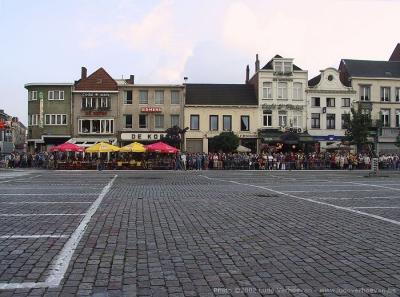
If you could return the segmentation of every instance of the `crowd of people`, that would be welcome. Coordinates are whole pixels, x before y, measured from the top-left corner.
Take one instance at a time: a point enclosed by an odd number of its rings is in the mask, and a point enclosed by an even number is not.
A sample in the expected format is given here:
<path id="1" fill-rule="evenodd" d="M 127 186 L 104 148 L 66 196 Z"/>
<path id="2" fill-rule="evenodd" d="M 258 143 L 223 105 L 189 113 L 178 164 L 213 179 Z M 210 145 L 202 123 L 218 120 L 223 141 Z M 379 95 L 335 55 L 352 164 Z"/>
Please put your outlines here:
<path id="1" fill-rule="evenodd" d="M 371 169 L 372 158 L 370 154 L 364 153 L 356 154 L 348 152 L 335 152 L 311 153 L 295 152 L 285 153 L 281 152 L 279 153 L 263 153 L 259 154 L 245 153 L 195 153 L 182 153 L 177 155 L 175 169 L 192 170 L 221 169 L 242 169 L 265 170 L 286 170 L 329 169 L 346 169 L 350 170 L 355 169 Z M 400 170 L 400 154 L 381 154 L 379 157 L 379 168 L 386 169 Z"/>
<path id="2" fill-rule="evenodd" d="M 315 152 L 306 154 L 302 152 L 272 153 L 267 152 L 258 154 L 250 153 L 190 153 L 182 152 L 175 155 L 163 156 L 165 157 L 156 156 L 154 160 L 163 160 L 166 169 L 185 170 L 205 170 L 209 169 L 222 170 L 236 169 L 269 170 L 281 170 L 336 169 L 348 170 L 357 169 L 371 169 L 372 155 L 365 153 L 356 154 L 348 152 L 327 152 L 317 153 Z M 58 168 L 57 164 L 62 163 L 69 163 L 84 162 L 92 164 L 96 168 L 104 168 L 105 156 L 98 158 L 96 154 L 92 155 L 86 154 L 69 155 L 65 153 L 58 153 L 41 152 L 37 153 L 14 153 L 6 156 L 2 162 L 3 167 L 12 168 L 41 168 L 54 169 Z M 381 154 L 379 157 L 379 167 L 382 169 L 400 170 L 400 154 Z M 129 162 L 134 159 L 131 155 L 112 154 L 107 163 L 109 165 L 108 169 L 117 169 L 120 161 Z M 138 157 L 144 165 L 149 159 L 149 155 L 143 155 Z"/>

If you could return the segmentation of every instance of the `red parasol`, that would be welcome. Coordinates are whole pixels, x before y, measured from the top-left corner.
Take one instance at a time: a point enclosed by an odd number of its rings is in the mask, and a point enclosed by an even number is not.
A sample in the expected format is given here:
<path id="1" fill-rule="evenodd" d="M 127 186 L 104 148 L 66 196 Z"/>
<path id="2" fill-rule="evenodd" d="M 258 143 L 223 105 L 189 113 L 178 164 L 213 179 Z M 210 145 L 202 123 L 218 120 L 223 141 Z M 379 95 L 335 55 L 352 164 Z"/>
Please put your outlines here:
<path id="1" fill-rule="evenodd" d="M 146 146 L 146 150 L 150 152 L 168 153 L 172 154 L 177 152 L 180 150 L 167 144 L 162 142 L 157 142 Z"/>
<path id="2" fill-rule="evenodd" d="M 50 151 L 55 152 L 57 151 L 62 152 L 83 152 L 86 150 L 82 147 L 78 146 L 78 145 L 66 142 L 60 145 L 56 146 L 50 148 Z"/>

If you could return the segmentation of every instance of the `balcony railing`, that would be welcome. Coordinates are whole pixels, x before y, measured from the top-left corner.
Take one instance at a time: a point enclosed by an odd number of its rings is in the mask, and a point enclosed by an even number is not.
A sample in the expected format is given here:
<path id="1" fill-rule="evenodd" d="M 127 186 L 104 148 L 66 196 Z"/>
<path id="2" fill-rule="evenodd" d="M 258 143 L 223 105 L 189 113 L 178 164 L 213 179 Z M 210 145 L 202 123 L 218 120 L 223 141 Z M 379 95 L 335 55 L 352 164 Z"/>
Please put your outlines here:
<path id="1" fill-rule="evenodd" d="M 80 108 L 82 109 L 80 110 L 85 111 L 107 111 L 111 110 L 111 107 L 110 106 L 104 107 L 94 107 L 88 106 L 84 106 Z"/>

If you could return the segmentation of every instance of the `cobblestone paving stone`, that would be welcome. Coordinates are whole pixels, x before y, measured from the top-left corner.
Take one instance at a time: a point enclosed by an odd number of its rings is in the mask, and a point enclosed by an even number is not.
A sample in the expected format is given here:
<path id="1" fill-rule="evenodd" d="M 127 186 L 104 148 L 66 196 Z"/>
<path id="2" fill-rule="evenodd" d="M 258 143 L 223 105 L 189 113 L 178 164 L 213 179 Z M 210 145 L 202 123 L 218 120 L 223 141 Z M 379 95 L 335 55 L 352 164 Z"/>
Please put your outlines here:
<path id="1" fill-rule="evenodd" d="M 399 206 L 400 191 L 347 184 L 353 181 L 368 184 L 397 184 L 400 175 L 392 174 L 387 178 L 364 179 L 361 172 L 247 172 L 243 171 L 215 172 L 121 172 L 56 172 L 40 171 L 30 175 L 43 175 L 28 183 L 10 182 L 0 185 L 0 192 L 14 193 L 12 187 L 19 187 L 16 193 L 68 193 L 68 196 L 23 196 L 24 201 L 94 201 L 97 197 L 88 193 L 99 193 L 114 175 L 118 177 L 90 221 L 82 239 L 79 243 L 60 286 L 51 288 L 0 290 L 0 296 L 283 296 L 400 296 L 400 226 L 380 220 L 328 206 L 298 199 L 249 185 L 261 186 L 284 193 L 346 207 L 369 206 Z M 42 282 L 48 276 L 50 263 L 63 247 L 68 238 L 0 239 L 0 282 Z M 5 234 L 71 234 L 78 225 L 81 217 L 60 216 L 19 218 L 0 217 L 0 224 L 5 227 Z M 0 204 L 2 213 L 27 213 L 44 212 L 85 213 L 90 204 L 63 204 L 39 206 L 28 204 L 10 205 L 5 208 Z M 400 221 L 400 209 L 362 209 L 368 213 L 376 213 Z M 357 198 L 395 195 L 399 198 L 366 200 L 357 204 Z M 21 201 L 21 196 L 0 196 L 0 202 Z M 348 203 L 338 199 L 325 200 L 325 197 L 353 197 Z M 362 189 L 367 191 L 334 192 L 338 189 Z M 77 197 L 74 193 L 88 194 Z"/>

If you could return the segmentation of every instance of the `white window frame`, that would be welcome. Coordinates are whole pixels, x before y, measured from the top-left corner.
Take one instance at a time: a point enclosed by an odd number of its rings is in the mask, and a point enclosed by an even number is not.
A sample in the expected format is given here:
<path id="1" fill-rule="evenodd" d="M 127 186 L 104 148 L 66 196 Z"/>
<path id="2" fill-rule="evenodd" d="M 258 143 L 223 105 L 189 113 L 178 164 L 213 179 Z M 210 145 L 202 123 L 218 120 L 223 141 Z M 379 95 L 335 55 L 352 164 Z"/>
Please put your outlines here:
<path id="1" fill-rule="evenodd" d="M 381 101 L 382 102 L 390 102 L 391 100 L 391 88 L 389 87 L 381 87 L 380 91 Z"/>
<path id="2" fill-rule="evenodd" d="M 263 82 L 262 95 L 264 100 L 265 99 L 273 99 L 273 97 L 272 90 L 273 86 L 272 82 Z"/>
<path id="3" fill-rule="evenodd" d="M 293 100 L 303 100 L 303 94 L 302 89 L 303 91 L 303 87 L 302 83 L 298 82 L 294 82 L 293 85 Z"/>
<path id="4" fill-rule="evenodd" d="M 381 113 L 382 128 L 383 127 L 390 127 L 390 109 L 381 109 L 380 113 Z"/>
<path id="5" fill-rule="evenodd" d="M 278 100 L 287 100 L 288 98 L 288 86 L 287 82 L 277 82 L 277 96 Z M 285 86 L 286 87 L 282 87 L 283 83 Z"/>
<path id="6" fill-rule="evenodd" d="M 171 127 L 175 126 L 173 122 L 173 119 L 175 116 L 178 120 L 176 126 L 180 127 L 178 126 L 180 126 L 180 115 L 178 114 L 171 114 L 171 119 L 170 117 L 171 121 Z"/>
<path id="7" fill-rule="evenodd" d="M 155 114 L 154 119 L 154 125 L 155 129 L 164 129 L 164 122 L 165 118 L 163 114 Z M 162 125 L 156 125 L 159 124 L 161 123 L 157 123 L 157 119 L 161 119 Z"/>
<path id="8" fill-rule="evenodd" d="M 337 129 L 336 128 L 336 114 L 334 113 L 328 113 L 330 114 L 326 114 L 326 129 L 333 130 Z M 334 116 L 333 123 L 334 124 L 333 127 L 329 126 L 328 123 L 328 115 L 332 115 Z M 330 119 L 329 121 L 331 121 Z"/>
<path id="9" fill-rule="evenodd" d="M 351 105 L 351 99 L 349 98 L 341 98 L 341 107 L 350 107 Z M 348 101 L 348 105 L 345 105 L 345 102 Z"/>
<path id="10" fill-rule="evenodd" d="M 31 91 L 30 98 L 31 101 L 37 101 L 38 97 L 38 91 Z"/>
<path id="11" fill-rule="evenodd" d="M 149 100 L 149 91 L 147 90 L 139 90 L 139 104 L 146 105 L 148 104 Z M 146 94 L 146 102 L 142 102 L 142 95 L 140 94 Z"/>
<path id="12" fill-rule="evenodd" d="M 293 127 L 302 128 L 303 124 L 303 115 L 301 114 L 294 113 L 292 114 L 291 125 Z"/>
<path id="13" fill-rule="evenodd" d="M 123 95 L 124 96 L 123 100 L 123 104 L 126 105 L 132 105 L 133 103 L 133 90 L 124 90 Z M 129 103 L 128 104 L 127 97 L 128 91 L 132 92 L 131 93 L 131 102 Z"/>
<path id="14" fill-rule="evenodd" d="M 158 105 L 163 105 L 164 103 L 164 90 L 156 90 L 155 92 L 154 101 L 155 99 L 155 104 Z M 159 102 L 158 103 L 157 94 L 158 94 L 162 94 L 161 99 L 160 97 L 161 101 Z"/>
<path id="15" fill-rule="evenodd" d="M 272 127 L 273 125 L 273 112 L 269 110 L 264 110 L 263 113 L 263 117 L 262 121 L 263 127 Z M 265 122 L 265 117 L 268 120 L 266 121 Z M 267 125 L 264 124 L 267 123 Z M 268 124 L 269 123 L 271 124 Z"/>
<path id="16" fill-rule="evenodd" d="M 321 98 L 319 97 L 312 97 L 311 100 L 311 107 L 321 107 Z M 316 99 L 318 99 L 319 103 L 319 105 L 314 104 L 316 103 L 316 102 L 315 98 Z"/>
<path id="17" fill-rule="evenodd" d="M 371 101 L 371 86 L 369 85 L 360 85 L 360 100 L 363 101 Z M 367 97 L 368 94 L 368 99 L 364 99 Z M 365 91 L 368 90 L 368 92 Z"/>
<path id="18" fill-rule="evenodd" d="M 49 90 L 48 93 L 48 100 L 51 101 L 57 101 L 64 100 L 64 91 L 62 90 Z M 56 93 L 54 92 L 58 92 L 58 97 L 56 100 L 55 95 Z"/>
<path id="19" fill-rule="evenodd" d="M 37 114 L 31 114 L 29 115 L 28 116 L 28 126 L 38 126 L 39 124 L 40 119 L 39 116 L 41 115 Z"/>
<path id="20" fill-rule="evenodd" d="M 287 113 L 278 113 L 278 125 L 281 127 L 287 127 L 288 123 L 288 117 Z"/>
<path id="21" fill-rule="evenodd" d="M 68 125 L 67 114 L 45 114 L 44 117 L 44 125 L 49 126 L 63 126 Z"/>
<path id="22" fill-rule="evenodd" d="M 180 91 L 178 90 L 171 90 L 171 94 L 170 92 L 171 98 L 171 105 L 180 105 L 181 101 L 180 96 Z M 175 98 L 178 101 L 174 101 L 173 97 L 174 99 L 173 93 L 174 94 L 178 95 L 177 96 L 177 98 Z"/>
<path id="23" fill-rule="evenodd" d="M 115 128 L 114 123 L 114 119 L 106 118 L 108 119 L 84 118 L 82 119 L 78 119 L 78 133 L 80 134 L 93 135 L 103 135 L 114 134 L 114 130 Z M 90 121 L 90 127 L 89 132 L 83 132 L 82 127 L 82 125 L 83 121 Z M 100 121 L 99 126 L 99 132 L 93 132 L 93 121 Z"/>

